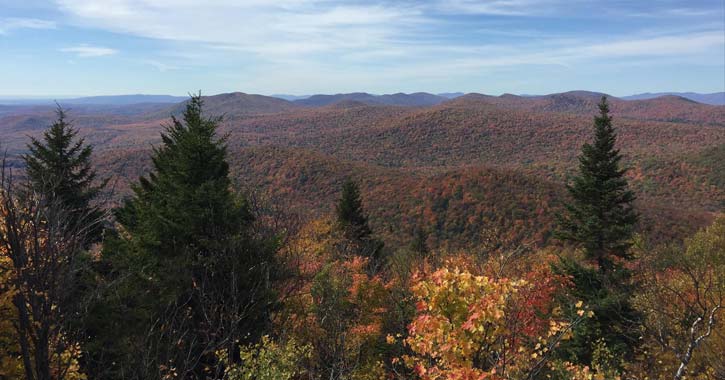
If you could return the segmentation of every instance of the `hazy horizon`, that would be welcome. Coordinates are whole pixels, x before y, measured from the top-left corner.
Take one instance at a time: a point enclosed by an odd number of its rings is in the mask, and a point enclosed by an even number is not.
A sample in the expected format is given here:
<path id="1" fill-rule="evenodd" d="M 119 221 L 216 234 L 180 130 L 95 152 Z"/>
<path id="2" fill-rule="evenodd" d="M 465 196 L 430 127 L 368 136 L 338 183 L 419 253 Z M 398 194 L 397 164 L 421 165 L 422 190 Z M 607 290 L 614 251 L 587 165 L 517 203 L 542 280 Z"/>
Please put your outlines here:
<path id="1" fill-rule="evenodd" d="M 682 94 L 711 95 L 724 93 L 725 91 L 704 92 L 688 91 L 644 91 L 632 93 L 620 94 L 612 94 L 594 90 L 585 90 L 578 89 L 574 90 L 567 90 L 559 92 L 534 94 L 528 93 L 513 93 L 509 92 L 497 93 L 487 93 L 479 91 L 464 92 L 462 91 L 450 91 L 438 92 L 422 91 L 402 92 L 403 94 L 426 93 L 442 96 L 448 94 L 464 94 L 476 93 L 494 96 L 499 96 L 510 94 L 521 96 L 545 96 L 560 93 L 584 91 L 585 92 L 603 93 L 610 96 L 617 97 L 628 97 L 640 95 L 671 94 Z M 8 95 L 0 94 L 0 101 L 10 100 L 45 101 L 79 99 L 83 98 L 136 96 L 153 97 L 157 96 L 162 97 L 164 96 L 186 98 L 195 94 L 190 92 L 185 94 L 149 93 L 113 93 L 86 95 L 87 94 L 67 95 Z M 334 93 L 336 92 L 298 94 L 282 93 L 264 94 L 241 91 L 233 91 L 218 93 L 206 93 L 202 91 L 202 96 L 211 96 L 229 93 L 244 93 L 250 95 L 260 95 L 270 97 L 282 98 L 287 97 L 304 98 L 319 95 L 339 95 L 357 93 L 365 93 L 376 96 L 387 95 L 391 95 L 396 93 L 375 93 L 367 91 L 353 91 L 345 93 Z"/>

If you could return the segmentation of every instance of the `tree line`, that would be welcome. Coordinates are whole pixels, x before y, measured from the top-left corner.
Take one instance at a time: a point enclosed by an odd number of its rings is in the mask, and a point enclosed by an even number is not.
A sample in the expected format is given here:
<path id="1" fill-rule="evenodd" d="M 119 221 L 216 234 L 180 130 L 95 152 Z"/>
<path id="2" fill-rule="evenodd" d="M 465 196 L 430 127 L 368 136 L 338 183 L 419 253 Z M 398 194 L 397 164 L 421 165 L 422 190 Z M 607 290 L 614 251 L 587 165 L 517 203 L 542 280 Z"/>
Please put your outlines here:
<path id="1" fill-rule="evenodd" d="M 92 167 L 92 147 L 79 138 L 63 110 L 41 139 L 31 139 L 20 176 L 3 166 L 0 203 L 0 379 L 391 379 L 605 379 L 682 378 L 717 379 L 725 378 L 725 328 L 720 320 L 725 294 L 725 217 L 717 217 L 712 225 L 683 242 L 651 247 L 636 232 L 638 219 L 605 97 L 600 103 L 590 142 L 581 147 L 578 171 L 568 184 L 569 201 L 558 216 L 555 235 L 563 244 L 540 250 L 503 248 L 498 235 L 482 226 L 483 242 L 475 252 L 445 252 L 432 250 L 427 243 L 430 226 L 418 225 L 407 248 L 388 247 L 369 226 L 359 183 L 352 179 L 341 185 L 340 198 L 330 215 L 303 222 L 261 206 L 251 194 L 235 191 L 230 177 L 226 137 L 217 134 L 221 118 L 205 115 L 201 96 L 192 96 L 181 118 L 174 117 L 161 134 L 161 144 L 153 149 L 151 170 L 140 177 L 120 206 L 110 209 L 103 202 L 109 181 L 98 177 Z"/>

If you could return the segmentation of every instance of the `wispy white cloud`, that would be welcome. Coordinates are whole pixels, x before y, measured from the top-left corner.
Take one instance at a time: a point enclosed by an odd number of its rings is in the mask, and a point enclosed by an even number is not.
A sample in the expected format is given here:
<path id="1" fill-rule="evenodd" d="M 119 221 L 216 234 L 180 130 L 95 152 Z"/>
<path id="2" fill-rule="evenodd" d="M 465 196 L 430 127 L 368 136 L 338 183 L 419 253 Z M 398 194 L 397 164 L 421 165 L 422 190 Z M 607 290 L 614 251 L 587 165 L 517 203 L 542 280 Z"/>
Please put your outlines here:
<path id="1" fill-rule="evenodd" d="M 664 13 L 674 16 L 679 16 L 696 17 L 710 15 L 717 12 L 718 10 L 714 8 L 709 8 L 705 9 L 701 8 L 673 8 L 671 9 L 667 9 Z"/>
<path id="2" fill-rule="evenodd" d="M 635 11 L 631 12 L 621 11 L 618 13 L 624 16 L 642 18 L 690 18 L 688 19 L 704 17 L 717 17 L 718 14 L 722 14 L 722 4 L 719 9 L 715 7 L 699 8 L 683 7 L 652 9 L 645 11 Z"/>
<path id="3" fill-rule="evenodd" d="M 725 46 L 725 33 L 722 30 L 718 31 L 714 31 L 691 33 L 685 35 L 663 36 L 651 38 L 622 40 L 605 43 L 594 44 L 581 47 L 571 53 L 585 57 L 591 56 L 598 57 L 643 56 L 682 55 L 696 53 L 706 51 L 713 48 Z"/>
<path id="4" fill-rule="evenodd" d="M 510 16 L 518 16 L 549 13 L 562 4 L 562 0 L 457 0 L 438 0 L 435 5 L 441 11 L 446 13 L 465 14 L 491 15 Z"/>
<path id="5" fill-rule="evenodd" d="M 58 49 L 63 52 L 76 54 L 79 57 L 85 58 L 92 57 L 98 57 L 114 55 L 118 53 L 118 50 L 106 47 L 89 45 L 87 44 L 82 44 L 74 46 Z"/>
<path id="6" fill-rule="evenodd" d="M 56 28 L 56 23 L 52 21 L 33 18 L 0 18 L 0 35 L 4 34 L 8 34 L 10 31 L 18 29 L 52 29 Z"/>
<path id="7" fill-rule="evenodd" d="M 148 59 L 146 60 L 141 60 L 140 62 L 147 65 L 151 66 L 157 69 L 158 71 L 163 72 L 180 69 L 180 67 L 173 65 L 168 64 L 155 60 Z"/>
<path id="8" fill-rule="evenodd" d="M 250 1 L 210 0 L 201 5 L 191 0 L 111 0 L 100 2 L 93 0 L 57 0 L 63 10 L 78 24 L 155 39 L 200 43 L 201 47 L 274 62 L 286 62 L 306 56 L 327 54 L 330 59 L 357 59 L 414 55 L 420 57 L 446 52 L 453 48 L 473 55 L 480 46 L 474 41 L 452 43 L 437 36 L 445 27 L 446 20 L 436 17 L 442 14 L 524 15 L 558 11 L 562 8 L 591 5 L 592 0 L 476 0 L 385 1 L 366 4 L 354 1 L 307 0 Z M 696 35 L 693 42 L 690 34 L 629 41 L 634 35 L 624 40 L 585 46 L 570 44 L 571 55 L 632 55 L 673 54 L 700 49 L 720 42 L 714 33 Z M 557 45 L 561 37 L 542 34 L 529 28 L 500 28 L 489 33 L 505 37 L 520 36 L 514 47 L 534 54 L 539 50 L 567 50 Z M 669 12 L 691 14 L 694 8 L 672 7 Z M 504 62 L 508 60 L 489 56 L 487 61 Z M 470 31 L 482 35 L 486 29 L 478 27 Z M 536 44 L 526 44 L 535 40 Z"/>
<path id="9" fill-rule="evenodd" d="M 709 22 L 699 8 L 672 1 L 657 3 L 650 13 L 668 14 L 666 24 L 643 19 L 623 27 L 626 17 L 617 18 L 610 31 L 604 26 L 587 29 L 581 21 L 593 22 L 598 17 L 609 17 L 616 12 L 633 15 L 649 7 L 644 3 L 615 0 L 603 11 L 599 0 L 380 0 L 372 2 L 353 0 L 208 0 L 202 4 L 195 0 L 57 0 L 68 24 L 153 39 L 162 46 L 141 62 L 163 72 L 180 68 L 215 67 L 215 76 L 231 75 L 246 85 L 256 83 L 262 88 L 273 83 L 292 83 L 297 78 L 311 82 L 320 82 L 340 89 L 346 83 L 390 83 L 403 79 L 459 77 L 524 66 L 555 66 L 557 70 L 606 61 L 680 60 L 692 63 L 721 61 L 724 43 L 722 26 L 691 22 L 694 16 Z M 87 46 L 74 52 L 84 56 L 99 56 L 117 53 L 112 49 L 95 51 Z M 572 27 L 567 27 L 565 16 L 572 16 Z M 670 22 L 676 16 L 690 23 Z M 551 27 L 552 18 L 558 25 Z M 281 84 L 276 90 L 285 91 Z"/>
<path id="10" fill-rule="evenodd" d="M 158 39 L 203 42 L 254 53 L 266 54 L 275 51 L 297 54 L 307 51 L 314 52 L 333 49 L 369 48 L 404 31 L 411 23 L 420 22 L 422 15 L 413 7 L 390 4 L 383 5 L 333 4 L 326 0 L 283 0 L 274 2 L 256 1 L 239 2 L 226 0 L 210 0 L 201 5 L 195 1 L 114 0 L 101 3 L 93 0 L 59 0 L 60 7 L 80 24 L 109 30 Z"/>
<path id="11" fill-rule="evenodd" d="M 553 41 L 543 46 L 520 49 L 489 48 L 476 54 L 470 54 L 465 57 L 434 65 L 429 71 L 439 70 L 446 72 L 466 70 L 474 71 L 489 68 L 517 66 L 546 65 L 569 67 L 585 63 L 592 60 L 600 60 L 609 61 L 625 57 L 643 59 L 651 58 L 672 57 L 683 59 L 700 59 L 702 55 L 718 49 L 722 50 L 725 45 L 725 35 L 720 31 L 697 32 L 684 35 L 651 37 L 633 36 L 627 39 L 617 39 L 605 42 L 580 40 L 576 41 L 568 40 Z"/>

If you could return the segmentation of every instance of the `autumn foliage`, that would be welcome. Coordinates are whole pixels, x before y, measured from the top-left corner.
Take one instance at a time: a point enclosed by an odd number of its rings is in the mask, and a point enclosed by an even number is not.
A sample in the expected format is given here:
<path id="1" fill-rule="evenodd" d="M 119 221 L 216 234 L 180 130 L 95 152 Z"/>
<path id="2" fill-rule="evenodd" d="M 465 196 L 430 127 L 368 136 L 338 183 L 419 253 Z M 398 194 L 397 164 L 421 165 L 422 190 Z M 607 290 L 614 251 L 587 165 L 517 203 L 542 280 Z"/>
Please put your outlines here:
<path id="1" fill-rule="evenodd" d="M 465 270 L 442 268 L 418 280 L 412 289 L 416 300 L 416 315 L 409 327 L 409 336 L 404 340 L 415 354 L 404 358 L 407 364 L 413 367 L 420 378 L 428 380 L 447 379 L 517 379 L 532 378 L 545 369 L 553 351 L 561 340 L 568 338 L 571 328 L 579 319 L 567 320 L 554 302 L 554 294 L 567 286 L 567 280 L 540 266 L 516 279 L 490 277 L 483 275 L 475 275 Z M 581 302 L 576 305 L 580 319 L 585 318 L 585 309 Z"/>
<path id="2" fill-rule="evenodd" d="M 676 98 L 637 102 L 612 100 L 613 125 L 620 139 L 607 148 L 621 149 L 621 165 L 631 169 L 616 180 L 630 185 L 638 200 L 630 205 L 642 218 L 571 219 L 569 227 L 599 236 L 605 231 L 618 255 L 604 275 L 597 275 L 606 253 L 555 239 L 556 214 L 573 201 L 565 194 L 581 144 L 591 138 L 591 117 L 599 94 L 571 93 L 531 98 L 472 94 L 431 107 L 412 108 L 368 105 L 352 102 L 305 109 L 278 99 L 236 93 L 203 98 L 169 108 L 149 105 L 111 116 L 85 111 L 77 120 L 83 140 L 95 146 L 93 168 L 102 177 L 117 175 L 109 208 L 115 209 L 97 246 L 83 236 L 90 226 L 43 199 L 42 192 L 18 193 L 0 189 L 0 379 L 217 380 L 512 380 L 725 379 L 723 314 L 725 237 L 722 209 L 725 192 L 720 171 L 725 133 L 721 108 L 688 103 Z M 36 118 L 12 114 L 0 117 L 0 124 L 12 126 L 7 138 L 16 154 L 28 128 L 35 137 L 49 111 Z M 576 212 L 611 215 L 607 180 L 588 187 Z M 162 135 L 159 122 L 187 107 L 183 121 L 173 119 Z M 621 317 L 627 321 L 613 330 L 611 320 Z M 201 108 L 229 118 L 206 117 Z M 80 229 L 66 228 L 65 220 L 75 220 Z M 91 199 L 81 204 L 101 211 Z"/>
<path id="3" fill-rule="evenodd" d="M 374 354 L 383 338 L 382 333 L 383 318 L 389 310 L 388 305 L 390 285 L 379 275 L 371 275 L 368 271 L 368 258 L 356 254 L 351 244 L 331 220 L 318 220 L 303 228 L 299 237 L 290 243 L 289 249 L 285 254 L 287 262 L 297 274 L 284 284 L 287 294 L 282 312 L 277 315 L 277 323 L 283 333 L 314 348 L 309 371 L 325 377 L 352 376 L 356 378 L 363 378 L 372 371 L 379 371 L 382 364 Z"/>

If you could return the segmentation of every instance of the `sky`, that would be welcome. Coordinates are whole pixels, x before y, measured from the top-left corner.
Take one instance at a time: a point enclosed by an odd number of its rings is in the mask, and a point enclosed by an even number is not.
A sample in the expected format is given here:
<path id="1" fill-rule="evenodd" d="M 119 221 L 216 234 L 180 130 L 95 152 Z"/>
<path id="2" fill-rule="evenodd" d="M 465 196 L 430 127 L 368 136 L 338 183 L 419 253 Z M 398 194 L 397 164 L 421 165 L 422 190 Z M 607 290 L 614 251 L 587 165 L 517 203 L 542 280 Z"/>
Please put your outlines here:
<path id="1" fill-rule="evenodd" d="M 682 91 L 709 92 L 725 91 L 725 0 L 351 0 L 0 0 L 0 96 L 44 97 L 81 96 L 140 93 L 182 95 L 198 91 L 207 94 L 237 91 L 264 94 L 304 94 L 364 91 L 376 94 L 402 92 L 461 92 L 539 94 L 576 90 L 600 91 L 618 96 L 644 92 Z"/>

